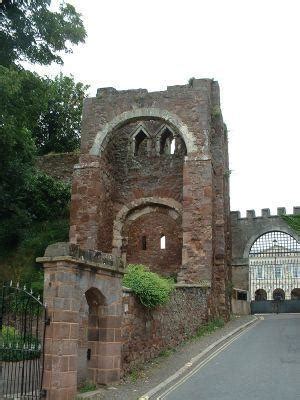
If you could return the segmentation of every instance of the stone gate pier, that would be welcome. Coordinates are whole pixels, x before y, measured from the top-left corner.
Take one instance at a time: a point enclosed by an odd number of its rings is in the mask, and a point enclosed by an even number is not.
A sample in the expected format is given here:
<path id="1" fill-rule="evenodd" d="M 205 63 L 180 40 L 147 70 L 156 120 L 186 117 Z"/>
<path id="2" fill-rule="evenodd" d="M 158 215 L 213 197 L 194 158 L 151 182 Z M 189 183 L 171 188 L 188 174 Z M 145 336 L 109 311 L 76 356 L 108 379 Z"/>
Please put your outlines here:
<path id="1" fill-rule="evenodd" d="M 98 251 L 81 250 L 77 245 L 66 243 L 57 243 L 47 248 L 44 257 L 36 259 L 43 264 L 45 273 L 44 294 L 44 300 L 47 305 L 50 322 L 46 329 L 45 344 L 45 362 L 43 386 L 47 394 L 47 400 L 65 400 L 74 399 L 77 392 L 78 383 L 87 381 L 103 384 L 118 381 L 120 377 L 121 357 L 122 288 L 121 283 L 123 272 L 122 262 L 115 256 Z"/>

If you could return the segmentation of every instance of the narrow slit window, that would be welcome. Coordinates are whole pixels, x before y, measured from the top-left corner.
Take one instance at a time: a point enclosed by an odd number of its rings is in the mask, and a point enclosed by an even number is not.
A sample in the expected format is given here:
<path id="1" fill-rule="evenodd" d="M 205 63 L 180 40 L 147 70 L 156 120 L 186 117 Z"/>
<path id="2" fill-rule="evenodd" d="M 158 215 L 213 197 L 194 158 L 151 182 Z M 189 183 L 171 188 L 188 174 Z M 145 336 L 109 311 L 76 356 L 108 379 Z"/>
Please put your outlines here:
<path id="1" fill-rule="evenodd" d="M 142 250 L 146 250 L 147 248 L 147 240 L 146 236 L 142 236 Z"/>
<path id="2" fill-rule="evenodd" d="M 165 235 L 162 235 L 160 239 L 160 249 L 165 249 L 166 247 L 166 239 Z"/>
<path id="3" fill-rule="evenodd" d="M 173 138 L 171 142 L 170 149 L 170 154 L 174 154 L 175 152 L 176 145 L 175 142 L 175 138 Z"/>

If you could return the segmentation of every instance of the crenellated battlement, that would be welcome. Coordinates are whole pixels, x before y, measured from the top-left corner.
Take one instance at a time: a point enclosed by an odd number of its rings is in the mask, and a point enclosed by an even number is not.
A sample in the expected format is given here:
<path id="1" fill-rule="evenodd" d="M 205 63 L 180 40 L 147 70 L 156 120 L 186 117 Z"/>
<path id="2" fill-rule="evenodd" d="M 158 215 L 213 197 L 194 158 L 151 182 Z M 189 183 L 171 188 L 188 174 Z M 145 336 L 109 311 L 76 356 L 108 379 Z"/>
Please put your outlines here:
<path id="1" fill-rule="evenodd" d="M 232 243 L 232 265 L 247 265 L 248 261 L 247 260 L 250 248 L 256 239 L 262 234 L 273 231 L 280 231 L 289 234 L 300 242 L 300 236 L 295 233 L 282 216 L 285 215 L 300 215 L 300 207 L 298 206 L 293 208 L 293 214 L 286 214 L 286 209 L 283 207 L 277 207 L 277 215 L 271 215 L 270 210 L 267 208 L 261 209 L 261 215 L 256 216 L 255 210 L 247 210 L 246 217 L 241 217 L 241 213 L 238 211 L 231 211 L 231 217 Z"/>
<path id="2" fill-rule="evenodd" d="M 241 220 L 246 220 L 267 218 L 277 218 L 283 215 L 286 215 L 286 208 L 284 207 L 278 207 L 277 210 L 277 214 L 275 215 L 271 215 L 270 210 L 269 208 L 265 208 L 261 209 L 261 215 L 256 216 L 256 214 L 255 210 L 247 210 L 246 213 L 246 217 L 241 217 L 241 215 L 240 211 L 231 211 L 231 219 L 232 221 Z M 295 206 L 297 207 L 293 207 L 293 214 L 288 214 L 291 215 L 300 215 L 300 206 Z"/>

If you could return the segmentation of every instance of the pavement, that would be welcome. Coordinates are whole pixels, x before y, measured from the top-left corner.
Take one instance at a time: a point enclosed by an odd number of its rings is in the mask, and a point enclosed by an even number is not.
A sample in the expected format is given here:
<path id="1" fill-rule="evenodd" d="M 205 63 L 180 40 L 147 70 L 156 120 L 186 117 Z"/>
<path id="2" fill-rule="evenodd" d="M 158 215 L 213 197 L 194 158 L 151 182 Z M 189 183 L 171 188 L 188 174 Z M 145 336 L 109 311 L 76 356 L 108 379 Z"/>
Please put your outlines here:
<path id="1" fill-rule="evenodd" d="M 228 341 L 234 333 L 245 328 L 246 324 L 256 323 L 256 317 L 248 316 L 235 317 L 223 327 L 208 335 L 186 342 L 169 352 L 167 356 L 159 357 L 144 364 L 126 377 L 120 384 L 102 389 L 92 393 L 86 393 L 85 398 L 96 400 L 136 400 L 145 395 L 145 399 L 149 398 L 149 394 L 154 400 L 158 396 L 152 392 L 158 392 L 161 386 L 165 389 L 173 384 L 170 382 L 170 377 L 174 377 L 173 382 L 178 380 L 180 376 L 187 374 L 203 358 L 208 357 L 215 348 L 219 348 L 223 343 Z M 186 400 L 191 400 L 190 398 L 185 396 Z M 173 399 L 173 397 L 168 397 L 168 399 Z M 239 396 L 239 400 L 244 398 Z M 197 399 L 202 398 L 198 396 Z M 180 369 L 182 373 L 179 373 Z"/>

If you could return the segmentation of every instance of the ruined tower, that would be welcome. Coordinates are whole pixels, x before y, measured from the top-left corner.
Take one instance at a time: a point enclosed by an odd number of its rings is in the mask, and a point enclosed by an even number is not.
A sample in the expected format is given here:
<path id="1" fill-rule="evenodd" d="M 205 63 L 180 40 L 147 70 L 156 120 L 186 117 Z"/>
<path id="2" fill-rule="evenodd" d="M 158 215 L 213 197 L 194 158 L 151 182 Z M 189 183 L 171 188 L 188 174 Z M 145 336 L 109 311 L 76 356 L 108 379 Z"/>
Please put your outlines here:
<path id="1" fill-rule="evenodd" d="M 212 286 L 212 291 L 210 312 L 225 315 L 228 311 L 230 268 L 229 174 L 226 126 L 223 122 L 220 107 L 218 82 L 207 79 L 191 79 L 188 85 L 168 87 L 166 91 L 150 92 L 144 89 L 119 91 L 113 88 L 99 88 L 96 98 L 86 98 L 84 104 L 80 163 L 75 166 L 72 191 L 70 241 L 86 249 L 98 250 L 120 256 L 126 263 L 140 263 L 148 265 L 150 269 L 164 275 L 175 277 L 178 282 Z"/>

